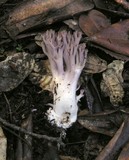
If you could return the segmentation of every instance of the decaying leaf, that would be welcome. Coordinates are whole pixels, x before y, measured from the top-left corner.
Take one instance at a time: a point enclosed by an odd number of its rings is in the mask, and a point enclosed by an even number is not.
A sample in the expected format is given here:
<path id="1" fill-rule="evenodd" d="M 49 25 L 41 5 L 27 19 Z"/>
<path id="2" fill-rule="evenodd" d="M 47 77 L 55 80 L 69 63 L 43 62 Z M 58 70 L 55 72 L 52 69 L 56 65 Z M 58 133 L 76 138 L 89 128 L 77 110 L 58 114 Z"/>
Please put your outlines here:
<path id="1" fill-rule="evenodd" d="M 106 70 L 107 66 L 107 62 L 99 57 L 95 54 L 88 53 L 87 60 L 85 65 L 84 72 L 94 74 L 95 73 L 99 73 L 105 70 Z"/>
<path id="2" fill-rule="evenodd" d="M 118 160 L 128 160 L 129 156 L 129 141 L 123 148 L 118 158 Z"/>
<path id="3" fill-rule="evenodd" d="M 127 120 L 128 114 L 127 112 L 127 114 L 120 111 L 104 111 L 106 112 L 101 112 L 96 114 L 88 115 L 88 114 L 81 116 L 78 117 L 78 122 L 84 127 L 89 130 L 93 132 L 99 133 L 110 136 L 112 137 L 118 129 L 118 125 L 119 127 L 126 118 Z"/>
<path id="4" fill-rule="evenodd" d="M 129 56 L 128 56 L 114 52 L 103 47 L 96 44 L 91 43 L 90 46 L 96 49 L 98 49 L 104 52 L 112 57 L 114 57 L 116 59 L 126 61 L 126 62 L 129 61 Z"/>
<path id="5" fill-rule="evenodd" d="M 94 6 L 94 4 L 89 0 L 66 0 L 62 1 L 58 0 L 36 0 L 32 0 L 30 1 L 26 1 L 22 4 L 13 9 L 9 16 L 9 17 L 5 24 L 5 30 L 13 37 L 14 37 L 20 33 L 27 30 L 40 25 L 40 26 L 49 25 L 53 23 L 58 21 L 67 19 L 75 15 L 88 10 L 92 9 Z"/>
<path id="6" fill-rule="evenodd" d="M 124 67 L 124 61 L 118 60 L 114 60 L 113 62 L 108 65 L 108 69 L 113 69 L 115 72 L 121 84 L 122 82 L 123 84 L 123 79 L 122 74 Z"/>
<path id="7" fill-rule="evenodd" d="M 87 14 L 81 14 L 81 16 L 79 18 L 79 25 L 82 30 L 87 36 L 91 36 L 97 33 L 103 29 L 111 25 L 110 24 L 110 23 L 106 16 L 102 13 L 96 10 L 92 10 Z"/>
<path id="8" fill-rule="evenodd" d="M 51 75 L 46 75 L 42 76 L 42 77 L 39 82 L 40 83 L 40 87 L 44 90 L 47 90 L 52 92 L 53 84 L 54 86 L 53 80 Z"/>
<path id="9" fill-rule="evenodd" d="M 5 136 L 1 127 L 0 128 L 0 160 L 6 160 L 6 154 L 7 144 L 7 140 Z"/>
<path id="10" fill-rule="evenodd" d="M 37 45 L 41 47 L 42 45 L 42 38 L 41 34 L 43 33 L 38 33 L 35 37 L 35 41 Z"/>
<path id="11" fill-rule="evenodd" d="M 121 126 L 115 134 L 114 136 L 109 142 L 99 155 L 96 159 L 97 160 L 112 160 L 116 159 L 116 158 L 118 154 L 121 150 L 127 143 L 128 141 L 129 143 L 129 119 L 126 119 L 121 125 Z"/>
<path id="12" fill-rule="evenodd" d="M 7 91 L 9 91 L 15 88 L 29 75 L 32 70 L 34 66 L 35 61 L 34 60 L 31 55 L 24 52 L 18 52 L 20 53 L 11 52 L 13 53 L 4 60 L 5 61 L 0 62 L 0 92 Z"/>
<path id="13" fill-rule="evenodd" d="M 106 95 L 104 96 L 109 96 L 110 98 L 110 102 L 113 104 L 111 105 L 118 106 L 120 102 L 121 104 L 122 102 L 122 100 L 124 96 L 124 91 L 122 85 L 123 82 L 122 73 L 124 66 L 124 62 L 120 60 L 114 60 L 113 62 L 109 64 L 107 70 L 104 72 L 103 72 L 102 76 L 103 78 L 100 85 L 101 91 Z"/>
<path id="14" fill-rule="evenodd" d="M 10 14 L 7 22 L 5 23 L 8 24 L 15 24 L 13 23 L 21 22 L 21 21 L 30 17 L 38 15 L 39 14 L 43 14 L 41 13 L 47 14 L 50 10 L 51 9 L 53 8 L 58 9 L 63 7 L 68 4 L 73 2 L 73 0 L 65 0 L 61 2 L 62 1 L 57 0 L 53 1 L 54 0 L 46 0 L 48 1 L 42 0 L 33 0 L 29 1 L 23 1 L 25 2 L 15 8 Z"/>
<path id="15" fill-rule="evenodd" d="M 105 119 L 105 116 L 97 116 L 93 115 L 95 116 L 88 116 L 82 117 L 78 117 L 78 122 L 84 127 L 89 130 L 93 132 L 99 133 L 110 136 L 114 136 L 112 135 L 114 134 L 116 130 L 115 126 L 113 130 L 112 125 L 112 124 L 109 118 L 106 117 Z"/>
<path id="16" fill-rule="evenodd" d="M 92 36 L 89 37 L 89 40 L 99 45 L 104 47 L 117 53 L 122 54 L 128 56 L 129 56 L 129 42 L 128 38 L 129 26 L 128 28 L 129 24 L 129 19 L 125 19 L 127 20 L 124 20 L 120 22 L 113 24 L 110 26 L 104 29 L 97 33 Z"/>
<path id="17" fill-rule="evenodd" d="M 105 1 L 101 0 L 93 0 L 93 1 L 95 5 L 95 7 L 101 9 L 99 8 L 103 9 L 107 8 L 105 7 L 106 5 L 105 6 Z"/>
<path id="18" fill-rule="evenodd" d="M 38 84 L 43 90 L 47 90 L 52 92 L 53 88 L 54 83 L 53 85 L 52 75 L 50 67 L 50 64 L 48 60 L 43 60 L 39 62 L 36 62 L 32 72 L 30 73 L 29 78 L 33 84 Z"/>

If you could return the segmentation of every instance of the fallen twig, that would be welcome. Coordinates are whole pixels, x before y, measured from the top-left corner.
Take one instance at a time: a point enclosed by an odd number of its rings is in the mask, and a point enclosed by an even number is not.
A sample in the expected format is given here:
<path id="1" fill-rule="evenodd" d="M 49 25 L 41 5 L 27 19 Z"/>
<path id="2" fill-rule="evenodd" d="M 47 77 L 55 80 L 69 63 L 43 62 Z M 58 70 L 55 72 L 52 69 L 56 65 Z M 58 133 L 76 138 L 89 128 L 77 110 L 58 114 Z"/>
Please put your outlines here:
<path id="1" fill-rule="evenodd" d="M 23 133 L 26 134 L 27 134 L 36 138 L 41 139 L 45 139 L 52 142 L 57 142 L 61 144 L 62 146 L 63 144 L 63 142 L 62 142 L 60 137 L 52 137 L 45 135 L 38 134 L 31 132 L 27 131 L 24 129 L 20 127 L 15 125 L 16 124 L 12 124 L 1 118 L 0 119 L 0 123 L 5 126 L 13 129 Z"/>

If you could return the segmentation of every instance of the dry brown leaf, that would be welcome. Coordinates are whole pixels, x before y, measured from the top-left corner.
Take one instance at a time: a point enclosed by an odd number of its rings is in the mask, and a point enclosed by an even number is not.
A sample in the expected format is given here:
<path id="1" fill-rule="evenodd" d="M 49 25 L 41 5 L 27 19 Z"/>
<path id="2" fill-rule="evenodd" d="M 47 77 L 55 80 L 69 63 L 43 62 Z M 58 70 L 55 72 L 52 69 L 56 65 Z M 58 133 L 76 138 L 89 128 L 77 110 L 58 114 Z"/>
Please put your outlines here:
<path id="1" fill-rule="evenodd" d="M 116 130 L 115 126 L 113 130 L 112 127 L 110 120 L 110 119 L 103 115 L 104 116 L 99 116 L 95 115 L 97 116 L 93 115 L 95 116 L 88 116 L 82 117 L 78 117 L 78 122 L 84 127 L 89 130 L 93 132 L 99 133 L 110 136 L 113 136 Z"/>
<path id="2" fill-rule="evenodd" d="M 97 33 L 103 29 L 111 25 L 110 24 L 110 23 L 106 16 L 102 13 L 96 10 L 92 10 L 87 14 L 82 14 L 79 18 L 79 25 L 82 30 L 87 36 L 91 36 Z"/>
<path id="3" fill-rule="evenodd" d="M 97 160 L 112 160 L 116 159 L 116 157 L 121 150 L 127 143 L 128 141 L 129 143 L 129 119 L 126 119 L 122 124 L 121 126 L 115 134 L 114 136 L 109 142 L 99 155 L 96 159 Z"/>
<path id="4" fill-rule="evenodd" d="M 128 28 L 129 24 L 129 19 L 126 19 L 126 20 L 116 23 L 107 28 L 104 29 L 94 35 L 90 37 L 89 38 L 90 41 L 97 43 L 97 44 L 102 46 L 117 53 L 129 56 L 129 42 L 128 38 L 129 26 Z"/>
<path id="5" fill-rule="evenodd" d="M 71 17 L 76 14 L 92 9 L 94 6 L 94 4 L 89 0 L 62 0 L 64 1 L 56 0 L 33 0 L 29 0 L 31 1 L 26 1 L 22 4 L 14 8 L 10 14 L 8 19 L 5 23 L 5 27 L 4 28 L 8 33 L 10 36 L 14 38 L 15 36 L 24 31 L 40 25 L 40 27 L 43 26 L 49 25 L 55 22 L 67 19 Z"/>
<path id="6" fill-rule="evenodd" d="M 124 147 L 121 152 L 118 158 L 118 160 L 128 160 L 129 158 L 129 141 Z"/>
<path id="7" fill-rule="evenodd" d="M 16 23 L 33 16 L 44 13 L 45 14 L 47 14 L 50 10 L 52 8 L 58 9 L 63 7 L 69 4 L 70 3 L 71 3 L 75 0 L 66 0 L 62 1 L 56 0 L 52 1 L 54 0 L 46 0 L 48 1 L 42 0 L 28 0 L 30 1 L 25 1 L 25 2 L 18 6 L 13 10 L 12 11 L 9 16 L 8 20 L 6 24 L 12 24 Z"/>

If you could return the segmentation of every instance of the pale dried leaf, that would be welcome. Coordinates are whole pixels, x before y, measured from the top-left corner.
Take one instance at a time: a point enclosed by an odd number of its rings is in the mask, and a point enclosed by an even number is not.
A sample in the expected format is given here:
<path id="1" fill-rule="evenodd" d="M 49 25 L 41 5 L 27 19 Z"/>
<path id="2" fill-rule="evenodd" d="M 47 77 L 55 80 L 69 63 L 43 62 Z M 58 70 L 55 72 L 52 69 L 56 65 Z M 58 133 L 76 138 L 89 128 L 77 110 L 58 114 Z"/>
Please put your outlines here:
<path id="1" fill-rule="evenodd" d="M 88 53 L 87 60 L 85 65 L 84 72 L 89 73 L 96 74 L 94 73 L 99 73 L 107 69 L 107 62 L 99 57 L 95 54 Z"/>
<path id="2" fill-rule="evenodd" d="M 5 136 L 1 127 L 0 128 L 0 160 L 6 160 L 6 154 L 7 144 L 7 140 Z"/>
<path id="3" fill-rule="evenodd" d="M 101 91 L 106 95 L 104 96 L 109 96 L 110 98 L 110 102 L 113 104 L 111 105 L 118 106 L 120 102 L 121 104 L 122 102 L 122 100 L 124 96 L 124 92 L 122 84 L 123 82 L 122 72 L 124 68 L 124 62 L 120 60 L 114 60 L 113 62 L 108 65 L 108 69 L 102 74 L 103 78 L 100 85 Z"/>

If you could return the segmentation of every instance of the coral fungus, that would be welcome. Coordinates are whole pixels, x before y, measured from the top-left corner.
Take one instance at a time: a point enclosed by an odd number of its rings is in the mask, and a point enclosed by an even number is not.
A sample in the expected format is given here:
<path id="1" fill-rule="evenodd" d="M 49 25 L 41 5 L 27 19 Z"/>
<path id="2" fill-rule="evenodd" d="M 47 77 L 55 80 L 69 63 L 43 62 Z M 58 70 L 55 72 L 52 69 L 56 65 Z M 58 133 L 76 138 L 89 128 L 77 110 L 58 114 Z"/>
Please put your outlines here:
<path id="1" fill-rule="evenodd" d="M 83 69 L 84 68 L 87 56 L 87 51 L 86 46 L 83 42 L 83 44 L 79 44 L 80 40 L 82 36 L 81 32 L 77 32 L 77 31 L 72 34 L 71 33 L 66 31 L 62 31 L 57 33 L 53 30 L 49 30 L 42 34 L 41 35 L 41 45 L 44 52 L 47 55 L 50 62 L 53 79 L 54 84 L 53 91 L 53 97 L 54 101 L 53 103 L 47 112 L 48 118 L 51 122 L 52 124 L 56 124 L 59 127 L 66 128 L 64 129 L 69 128 L 72 124 L 72 123 L 76 121 L 77 117 L 78 107 L 77 103 L 78 101 L 83 95 L 82 93 L 76 97 L 76 93 L 78 80 Z"/>

